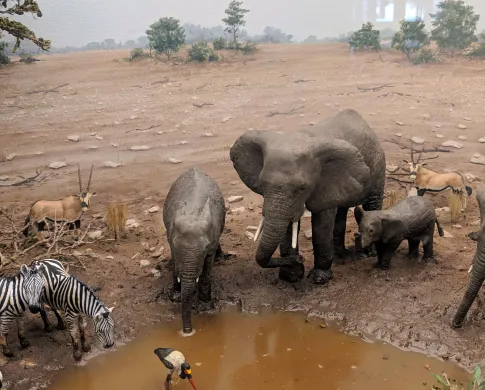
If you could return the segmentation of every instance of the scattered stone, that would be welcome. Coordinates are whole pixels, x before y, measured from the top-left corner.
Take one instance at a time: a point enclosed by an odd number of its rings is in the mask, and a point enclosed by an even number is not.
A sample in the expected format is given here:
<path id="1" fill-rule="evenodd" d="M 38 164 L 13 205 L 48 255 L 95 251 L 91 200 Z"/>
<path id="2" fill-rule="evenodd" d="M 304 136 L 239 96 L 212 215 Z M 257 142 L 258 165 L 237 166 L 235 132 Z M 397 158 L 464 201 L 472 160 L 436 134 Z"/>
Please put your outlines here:
<path id="1" fill-rule="evenodd" d="M 0 181 L 5 181 L 9 180 L 9 177 L 7 176 L 0 176 Z"/>
<path id="2" fill-rule="evenodd" d="M 125 222 L 125 227 L 127 227 L 128 229 L 132 229 L 137 228 L 141 225 L 134 219 L 127 219 L 126 224 Z"/>
<path id="3" fill-rule="evenodd" d="M 140 267 L 142 267 L 143 268 L 148 266 L 150 265 L 150 261 L 148 260 L 141 260 L 139 261 Z"/>
<path id="4" fill-rule="evenodd" d="M 305 237 L 309 240 L 312 239 L 312 231 L 313 230 L 309 229 L 305 231 L 304 232 Z"/>
<path id="5" fill-rule="evenodd" d="M 391 172 L 392 173 L 396 172 L 399 168 L 399 166 L 391 165 L 387 165 L 386 167 L 387 171 Z"/>
<path id="6" fill-rule="evenodd" d="M 445 137 L 441 134 L 437 133 L 435 136 L 435 137 L 441 139 Z"/>
<path id="7" fill-rule="evenodd" d="M 485 137 L 481 138 L 477 141 L 480 143 L 485 143 Z"/>
<path id="8" fill-rule="evenodd" d="M 456 229 L 461 229 L 462 227 L 463 226 L 459 224 L 455 224 L 451 226 Z"/>
<path id="9" fill-rule="evenodd" d="M 228 117 L 223 118 L 222 123 L 226 123 L 227 122 L 231 119 L 232 119 L 230 116 Z"/>
<path id="10" fill-rule="evenodd" d="M 435 211 L 436 215 L 438 216 L 443 214 L 448 213 L 450 212 L 450 208 L 448 207 L 443 207 L 439 208 L 436 208 Z"/>
<path id="11" fill-rule="evenodd" d="M 400 125 L 398 126 L 403 126 L 403 122 L 397 121 L 396 120 L 396 124 Z"/>
<path id="12" fill-rule="evenodd" d="M 254 236 L 255 237 L 253 233 L 248 231 L 246 231 L 245 234 L 248 239 L 253 240 L 254 240 Z"/>
<path id="13" fill-rule="evenodd" d="M 470 162 L 474 164 L 485 165 L 485 156 L 482 155 L 477 153 L 471 158 Z"/>
<path id="14" fill-rule="evenodd" d="M 246 230 L 249 231 L 257 231 L 258 227 L 256 226 L 247 226 Z"/>
<path id="15" fill-rule="evenodd" d="M 14 153 L 10 154 L 9 154 L 4 158 L 8 161 L 10 161 L 17 157 L 18 155 Z"/>
<path id="16" fill-rule="evenodd" d="M 78 135 L 71 135 L 67 137 L 68 140 L 74 142 L 79 142 L 80 138 L 80 136 Z"/>
<path id="17" fill-rule="evenodd" d="M 102 141 L 104 138 L 102 136 L 96 135 L 95 138 L 96 139 L 99 141 Z"/>
<path id="18" fill-rule="evenodd" d="M 165 131 L 161 131 L 163 130 L 159 131 L 158 130 L 157 135 L 159 135 L 165 134 Z"/>
<path id="19" fill-rule="evenodd" d="M 301 118 L 306 116 L 304 115 L 306 114 L 299 114 L 299 118 L 300 116 Z"/>
<path id="20" fill-rule="evenodd" d="M 150 147 L 145 145 L 137 145 L 139 146 L 134 146 L 130 147 L 130 150 L 135 151 L 145 151 L 150 149 Z"/>
<path id="21" fill-rule="evenodd" d="M 245 207 L 239 207 L 237 208 L 232 208 L 230 211 L 231 214 L 239 214 L 245 212 Z"/>
<path id="22" fill-rule="evenodd" d="M 469 223 L 470 226 L 481 226 L 481 220 L 479 219 L 477 220 L 476 220 L 472 222 Z"/>
<path id="23" fill-rule="evenodd" d="M 94 145 L 91 146 L 90 145 L 88 149 L 92 150 L 96 150 L 100 148 L 99 147 Z"/>
<path id="24" fill-rule="evenodd" d="M 181 141 L 177 143 L 180 145 L 183 145 L 188 144 L 188 141 L 184 140 Z"/>
<path id="25" fill-rule="evenodd" d="M 430 119 L 430 114 L 429 113 L 425 113 L 424 115 L 423 113 L 423 119 L 427 120 Z"/>
<path id="26" fill-rule="evenodd" d="M 416 144 L 423 144 L 425 143 L 425 139 L 419 137 L 413 136 L 411 139 L 412 142 Z"/>
<path id="27" fill-rule="evenodd" d="M 459 138 L 457 139 L 464 140 L 462 141 L 467 140 L 467 137 L 463 135 L 461 135 L 457 137 Z"/>
<path id="28" fill-rule="evenodd" d="M 473 120 L 469 117 L 464 117 L 463 119 L 466 121 L 470 122 Z"/>
<path id="29" fill-rule="evenodd" d="M 459 149 L 463 148 L 463 144 L 460 143 L 456 141 L 452 140 L 449 140 L 442 143 L 442 146 L 447 147 L 451 147 Z"/>
<path id="30" fill-rule="evenodd" d="M 316 125 L 316 122 L 309 122 L 309 125 L 312 126 Z"/>
<path id="31" fill-rule="evenodd" d="M 160 209 L 160 207 L 158 206 L 153 206 L 155 207 L 151 207 L 148 211 L 150 213 L 155 213 L 159 211 Z"/>
<path id="32" fill-rule="evenodd" d="M 178 164 L 182 162 L 183 161 L 176 158 L 169 158 L 168 161 L 169 163 L 174 164 Z"/>
<path id="33" fill-rule="evenodd" d="M 119 146 L 119 144 L 117 143 L 112 143 L 111 146 L 115 148 L 118 148 Z"/>
<path id="34" fill-rule="evenodd" d="M 98 230 L 88 233 L 88 237 L 92 240 L 100 239 L 102 237 L 103 233 L 101 230 Z"/>
<path id="35" fill-rule="evenodd" d="M 463 130 L 468 128 L 466 127 L 468 126 L 461 124 L 460 124 L 459 123 L 458 128 Z"/>
<path id="36" fill-rule="evenodd" d="M 472 175 L 474 174 L 469 173 L 465 173 L 465 175 L 464 175 L 468 182 L 470 182 L 470 183 L 475 181 L 476 180 L 476 176 Z"/>
<path id="37" fill-rule="evenodd" d="M 97 135 L 97 132 L 92 132 L 91 131 L 90 136 L 94 136 L 93 137 Z"/>
<path id="38" fill-rule="evenodd" d="M 235 203 L 243 200 L 245 198 L 242 196 L 231 196 L 228 198 L 228 202 L 231 203 Z"/>
<path id="39" fill-rule="evenodd" d="M 109 260 L 113 260 L 114 258 L 114 256 L 108 255 L 109 256 L 105 256 L 105 259 Z"/>
<path id="40" fill-rule="evenodd" d="M 443 237 L 448 238 L 453 238 L 454 236 L 450 233 L 447 231 L 443 229 L 444 235 Z"/>
<path id="41" fill-rule="evenodd" d="M 413 187 L 414 188 L 410 188 L 407 194 L 407 197 L 416 196 L 417 196 L 417 189 Z"/>
<path id="42" fill-rule="evenodd" d="M 159 258 L 161 256 L 164 249 L 163 245 L 159 250 L 157 250 L 151 254 L 151 257 L 154 258 Z"/>
<path id="43" fill-rule="evenodd" d="M 20 366 L 24 368 L 25 369 L 32 369 L 37 367 L 37 364 L 31 361 L 27 360 L 24 360 L 20 361 Z"/>
<path id="44" fill-rule="evenodd" d="M 213 134 L 208 132 L 207 133 L 203 133 L 202 136 L 205 137 L 213 137 Z"/>
<path id="45" fill-rule="evenodd" d="M 51 162 L 48 166 L 49 168 L 54 169 L 59 169 L 63 167 L 65 167 L 68 165 L 64 162 Z"/>
<path id="46" fill-rule="evenodd" d="M 161 272 L 158 270 L 154 268 L 153 267 L 150 271 L 150 273 L 151 273 L 153 277 L 160 278 L 161 276 Z"/>
<path id="47" fill-rule="evenodd" d="M 121 166 L 121 164 L 114 162 L 110 161 L 106 161 L 104 164 L 104 167 L 109 168 L 116 168 L 120 166 Z"/>
<path id="48" fill-rule="evenodd" d="M 398 137 L 402 137 L 403 134 L 401 133 L 396 133 L 395 135 Z"/>
<path id="49" fill-rule="evenodd" d="M 436 129 L 437 128 L 441 128 L 441 124 L 435 124 Z"/>

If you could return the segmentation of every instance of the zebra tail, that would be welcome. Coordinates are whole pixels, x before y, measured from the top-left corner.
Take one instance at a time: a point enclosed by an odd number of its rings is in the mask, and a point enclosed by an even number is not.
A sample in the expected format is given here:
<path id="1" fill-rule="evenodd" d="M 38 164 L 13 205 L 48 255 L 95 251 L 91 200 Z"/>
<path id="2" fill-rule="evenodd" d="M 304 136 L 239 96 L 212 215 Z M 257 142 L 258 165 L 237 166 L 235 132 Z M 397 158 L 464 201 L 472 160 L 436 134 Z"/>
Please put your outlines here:
<path id="1" fill-rule="evenodd" d="M 465 186 L 468 196 L 471 196 L 472 194 L 472 188 L 469 186 Z"/>
<path id="2" fill-rule="evenodd" d="M 24 236 L 27 237 L 28 235 L 29 228 L 30 222 L 30 214 L 26 217 L 25 222 L 25 227 L 23 231 Z"/>
<path id="3" fill-rule="evenodd" d="M 438 232 L 440 237 L 443 237 L 444 236 L 444 232 L 440 225 L 439 220 L 438 222 L 438 218 L 437 217 L 435 221 L 437 226 Z"/>

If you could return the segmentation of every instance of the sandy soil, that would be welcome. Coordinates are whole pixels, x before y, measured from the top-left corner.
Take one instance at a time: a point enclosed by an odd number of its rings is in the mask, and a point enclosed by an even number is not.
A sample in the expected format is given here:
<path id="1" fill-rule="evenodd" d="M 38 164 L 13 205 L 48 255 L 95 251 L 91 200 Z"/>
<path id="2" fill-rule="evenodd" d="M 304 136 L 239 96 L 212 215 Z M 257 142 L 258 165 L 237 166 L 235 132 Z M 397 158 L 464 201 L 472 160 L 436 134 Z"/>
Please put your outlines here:
<path id="1" fill-rule="evenodd" d="M 358 110 L 378 133 L 387 153 L 388 164 L 399 164 L 409 153 L 384 140 L 397 139 L 393 134 L 402 133 L 402 139 L 417 136 L 425 138 L 427 148 L 464 134 L 463 148 L 442 154 L 430 165 L 438 170 L 455 169 L 483 178 L 484 166 L 469 164 L 471 156 L 485 149 L 477 140 L 485 136 L 483 103 L 485 64 L 457 58 L 452 63 L 415 67 L 408 64 L 400 55 L 391 53 L 350 55 L 344 45 L 262 46 L 256 55 L 238 57 L 228 53 L 220 64 L 171 66 L 152 62 L 127 63 L 120 59 L 128 54 L 120 51 L 81 53 L 40 57 L 42 61 L 32 65 L 17 65 L 0 71 L 0 176 L 10 176 L 9 184 L 44 167 L 43 181 L 30 186 L 0 188 L 1 205 L 18 206 L 23 217 L 31 203 L 40 198 L 59 198 L 77 191 L 77 163 L 87 176 L 91 164 L 95 165 L 92 189 L 98 192 L 83 223 L 89 222 L 95 213 L 105 213 L 108 204 L 119 201 L 128 203 L 130 217 L 138 220 L 142 226 L 118 244 L 103 241 L 80 249 L 85 270 L 74 260 L 71 271 L 100 290 L 99 294 L 109 307 L 114 305 L 119 340 L 134 338 L 141 326 L 171 318 L 172 306 L 166 297 L 171 280 L 168 245 L 162 231 L 161 213 L 147 214 L 148 208 L 161 205 L 174 178 L 194 165 L 208 173 L 219 183 L 225 195 L 244 195 L 244 200 L 233 207 L 246 206 L 245 213 L 228 215 L 222 242 L 224 252 L 234 253 L 214 268 L 214 300 L 216 304 L 239 303 L 245 311 L 257 311 L 263 303 L 289 310 L 315 310 L 336 321 L 346 330 L 368 338 L 377 337 L 404 348 L 411 348 L 470 365 L 484 358 L 482 311 L 480 304 L 472 307 L 469 321 L 463 330 L 452 330 L 449 325 L 466 286 L 468 270 L 476 244 L 467 237 L 479 215 L 474 196 L 459 223 L 463 228 L 453 228 L 444 216 L 443 227 L 455 237 L 436 239 L 437 264 L 426 265 L 406 260 L 404 244 L 389 273 L 372 269 L 374 258 L 334 266 L 334 280 L 327 286 L 314 286 L 305 279 L 293 286 L 277 280 L 277 271 L 260 269 L 252 259 L 257 244 L 245 237 L 246 226 L 259 223 L 262 198 L 249 190 L 239 179 L 228 157 L 228 149 L 237 137 L 249 129 L 280 129 L 288 131 L 304 128 L 346 107 Z M 73 362 L 67 332 L 59 332 L 44 334 L 40 319 L 29 314 L 27 326 L 31 347 L 19 352 L 1 368 L 5 377 L 22 389 Z M 312 265 L 311 243 L 301 234 L 300 241 L 308 272 Z M 152 259 L 147 247 L 165 247 L 160 259 Z M 54 160 L 68 163 L 66 168 L 51 170 L 45 166 Z M 431 197 L 437 207 L 447 206 L 446 196 Z M 348 242 L 356 227 L 349 213 Z M 102 167 L 107 160 L 123 164 L 115 169 Z M 130 151 L 130 146 L 149 145 L 148 151 Z M 140 259 L 149 259 L 152 266 L 140 268 Z M 286 114 L 294 108 L 293 114 L 268 116 L 274 109 Z M 69 135 L 80 135 L 80 142 L 66 141 Z M 387 189 L 400 189 L 397 183 L 389 180 Z M 35 363 L 35 368 L 24 369 L 26 359 Z M 161 277 L 151 274 L 155 265 L 161 269 Z M 169 158 L 181 159 L 181 164 L 170 164 Z M 95 220 L 93 225 L 103 227 L 103 220 Z M 304 220 L 303 230 L 309 229 L 309 219 Z M 362 90 L 385 84 L 380 90 Z M 213 103 L 198 109 L 193 104 Z M 54 92 L 41 92 L 65 84 Z M 18 155 L 8 162 L 9 154 Z"/>

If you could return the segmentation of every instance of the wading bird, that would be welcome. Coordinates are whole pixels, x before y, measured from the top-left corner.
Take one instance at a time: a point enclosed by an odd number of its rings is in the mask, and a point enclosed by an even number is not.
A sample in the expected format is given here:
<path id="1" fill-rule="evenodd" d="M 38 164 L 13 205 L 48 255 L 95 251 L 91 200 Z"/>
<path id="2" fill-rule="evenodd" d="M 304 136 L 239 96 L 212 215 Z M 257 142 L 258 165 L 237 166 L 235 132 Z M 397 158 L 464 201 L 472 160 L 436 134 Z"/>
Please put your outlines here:
<path id="1" fill-rule="evenodd" d="M 167 369 L 168 373 L 165 382 L 165 390 L 170 390 L 170 383 L 174 372 L 179 375 L 180 379 L 188 379 L 194 389 L 197 390 L 194 382 L 192 378 L 191 369 L 190 365 L 185 361 L 184 355 L 180 352 L 170 348 L 158 348 L 154 350 L 154 352 L 162 362 Z"/>

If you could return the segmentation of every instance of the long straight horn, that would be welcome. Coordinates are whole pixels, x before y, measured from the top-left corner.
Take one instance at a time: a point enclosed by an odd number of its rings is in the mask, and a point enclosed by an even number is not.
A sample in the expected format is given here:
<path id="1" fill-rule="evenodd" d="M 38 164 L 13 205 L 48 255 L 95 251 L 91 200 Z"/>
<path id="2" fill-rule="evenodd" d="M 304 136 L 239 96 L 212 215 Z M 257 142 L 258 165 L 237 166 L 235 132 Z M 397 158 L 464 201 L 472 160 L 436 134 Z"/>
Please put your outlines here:
<path id="1" fill-rule="evenodd" d="M 80 194 L 82 191 L 82 182 L 80 169 L 80 165 L 78 163 L 78 174 L 79 184 Z"/>
<path id="2" fill-rule="evenodd" d="M 417 162 L 418 163 L 419 163 L 423 152 L 423 149 L 422 149 L 418 157 Z"/>
<path id="3" fill-rule="evenodd" d="M 86 192 L 89 192 L 91 181 L 93 170 L 94 165 L 93 164 L 90 171 L 89 180 L 88 178 L 88 183 L 87 187 Z"/>
<path id="4" fill-rule="evenodd" d="M 413 149 L 411 146 L 411 161 L 414 165 L 415 164 L 414 157 Z"/>

